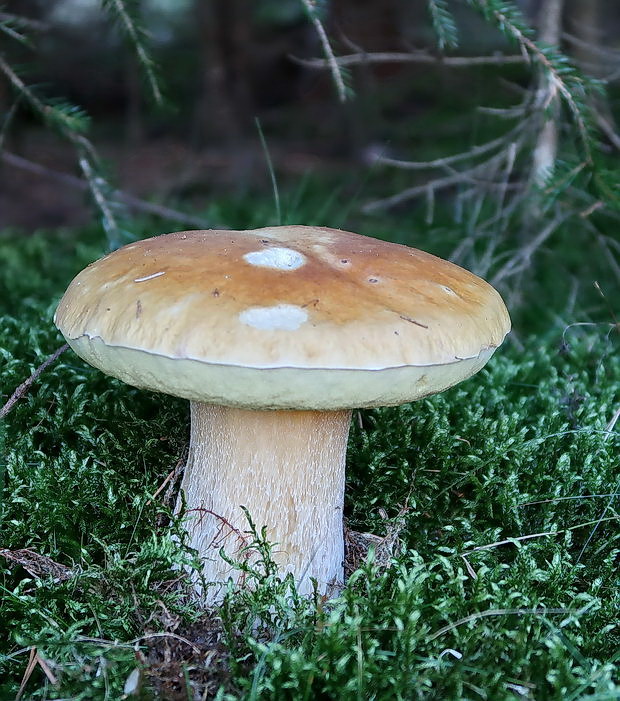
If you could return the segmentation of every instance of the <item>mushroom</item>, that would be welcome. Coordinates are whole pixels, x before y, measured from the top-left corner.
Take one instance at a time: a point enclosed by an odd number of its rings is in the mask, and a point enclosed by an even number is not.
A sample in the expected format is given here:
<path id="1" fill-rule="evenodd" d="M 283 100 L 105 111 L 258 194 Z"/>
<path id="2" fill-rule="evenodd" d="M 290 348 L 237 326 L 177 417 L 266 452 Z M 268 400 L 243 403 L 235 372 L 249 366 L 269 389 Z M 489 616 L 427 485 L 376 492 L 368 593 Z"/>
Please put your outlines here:
<path id="1" fill-rule="evenodd" d="M 233 559 L 245 551 L 247 521 L 242 506 L 276 546 L 275 558 L 283 572 L 293 572 L 300 593 L 311 593 L 316 580 L 319 592 L 328 593 L 343 583 L 343 506 L 346 448 L 352 408 L 398 405 L 444 390 L 480 370 L 509 331 L 510 319 L 500 295 L 485 281 L 451 263 L 415 249 L 335 229 L 301 226 L 280 226 L 248 231 L 187 231 L 160 236 L 127 245 L 85 268 L 72 282 L 56 310 L 55 322 L 75 352 L 90 364 L 131 385 L 189 399 L 192 419 L 189 455 L 181 487 L 187 508 L 190 542 L 203 559 L 205 581 L 221 583 L 239 574 L 219 553 L 221 546 Z M 209 601 L 217 601 L 221 587 L 210 587 Z"/>

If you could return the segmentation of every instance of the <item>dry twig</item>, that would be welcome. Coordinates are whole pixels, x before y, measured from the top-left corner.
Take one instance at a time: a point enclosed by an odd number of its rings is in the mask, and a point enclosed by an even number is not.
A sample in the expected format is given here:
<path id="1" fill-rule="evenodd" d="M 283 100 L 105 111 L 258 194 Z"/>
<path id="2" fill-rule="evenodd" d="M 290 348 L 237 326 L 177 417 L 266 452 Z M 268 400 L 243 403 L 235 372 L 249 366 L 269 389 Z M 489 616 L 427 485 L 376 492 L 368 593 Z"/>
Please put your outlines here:
<path id="1" fill-rule="evenodd" d="M 301 0 L 316 30 L 322 45 L 326 58 L 324 61 L 326 66 L 330 69 L 334 83 L 336 86 L 340 102 L 346 102 L 346 90 L 340 69 L 340 65 L 332 50 L 327 34 L 320 20 L 317 15 L 317 9 L 315 0 Z"/>
<path id="2" fill-rule="evenodd" d="M 57 680 L 49 666 L 38 653 L 37 648 L 33 646 L 30 650 L 30 657 L 17 694 L 14 701 L 20 701 L 23 695 L 26 686 L 36 666 L 39 665 L 52 685 L 57 685 Z"/>
<path id="3" fill-rule="evenodd" d="M 35 579 L 42 579 L 50 577 L 56 582 L 61 582 L 71 578 L 75 574 L 73 570 L 65 565 L 55 562 L 52 558 L 42 555 L 31 549 L 30 548 L 16 550 L 0 549 L 0 555 L 11 563 L 21 566 L 24 569 Z"/>
<path id="4" fill-rule="evenodd" d="M 27 380 L 20 384 L 7 401 L 0 409 L 0 419 L 3 419 L 11 410 L 14 406 L 26 393 L 38 378 L 50 365 L 54 363 L 63 352 L 69 348 L 68 344 L 63 344 L 36 369 Z"/>
<path id="5" fill-rule="evenodd" d="M 425 51 L 417 52 L 359 52 L 341 56 L 333 57 L 333 62 L 324 59 L 315 58 L 311 59 L 303 59 L 296 57 L 290 57 L 295 62 L 306 67 L 320 69 L 331 67 L 334 61 L 338 67 L 345 67 L 368 64 L 411 63 L 434 64 L 449 67 L 467 67 L 483 65 L 501 65 L 527 62 L 527 58 L 522 55 L 508 55 L 474 56 L 470 57 L 458 56 L 436 56 Z"/>

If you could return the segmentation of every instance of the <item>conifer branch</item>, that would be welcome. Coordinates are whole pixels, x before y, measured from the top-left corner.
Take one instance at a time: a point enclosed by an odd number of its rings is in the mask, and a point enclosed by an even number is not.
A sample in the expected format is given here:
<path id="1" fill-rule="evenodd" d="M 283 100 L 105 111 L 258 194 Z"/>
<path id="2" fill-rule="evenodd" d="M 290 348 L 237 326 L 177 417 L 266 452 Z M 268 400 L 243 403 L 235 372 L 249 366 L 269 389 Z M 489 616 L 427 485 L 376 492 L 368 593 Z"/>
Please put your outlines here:
<path id="1" fill-rule="evenodd" d="M 334 54 L 324 27 L 318 15 L 317 0 L 301 0 L 310 20 L 313 24 L 321 42 L 326 59 L 326 62 L 330 69 L 335 86 L 337 90 L 339 101 L 343 104 L 347 98 L 347 92 L 341 67 Z"/>
<path id="2" fill-rule="evenodd" d="M 140 36 L 142 31 L 128 9 L 125 0 L 101 0 L 103 8 L 112 15 L 117 18 L 136 54 L 139 64 L 142 68 L 146 77 L 151 93 L 156 104 L 161 106 L 163 99 L 158 78 L 155 71 L 154 63 L 145 46 Z"/>
<path id="3" fill-rule="evenodd" d="M 458 31 L 456 23 L 452 14 L 450 11 L 446 0 L 427 0 L 427 5 L 437 39 L 439 49 L 443 51 L 446 48 L 455 49 L 458 45 Z"/>
<path id="4" fill-rule="evenodd" d="M 0 72 L 4 75 L 20 97 L 27 103 L 34 113 L 58 129 L 62 135 L 76 148 L 78 155 L 78 163 L 88 185 L 92 197 L 102 216 L 102 222 L 111 246 L 115 246 L 123 238 L 114 211 L 114 205 L 105 194 L 110 188 L 105 179 L 99 174 L 98 159 L 95 147 L 83 134 L 89 123 L 87 115 L 81 109 L 60 102 L 46 101 L 38 96 L 35 91 L 25 83 L 0 54 Z"/>
<path id="5" fill-rule="evenodd" d="M 586 81 L 576 70 L 565 55 L 556 48 L 542 46 L 533 39 L 533 31 L 525 22 L 516 6 L 505 0 L 468 0 L 469 4 L 487 19 L 492 21 L 504 36 L 516 42 L 527 55 L 538 62 L 548 76 L 549 91 L 558 93 L 568 107 L 577 125 L 586 160 L 591 161 L 592 156 L 587 112 L 587 108 L 583 101 Z"/>

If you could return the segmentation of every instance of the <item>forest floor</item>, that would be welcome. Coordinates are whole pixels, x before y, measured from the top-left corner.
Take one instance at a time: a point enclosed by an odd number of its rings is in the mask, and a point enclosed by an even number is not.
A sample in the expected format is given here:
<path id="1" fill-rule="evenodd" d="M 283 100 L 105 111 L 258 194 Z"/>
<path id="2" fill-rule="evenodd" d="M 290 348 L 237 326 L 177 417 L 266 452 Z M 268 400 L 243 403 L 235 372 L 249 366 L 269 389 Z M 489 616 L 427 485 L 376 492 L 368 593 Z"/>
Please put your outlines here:
<path id="1" fill-rule="evenodd" d="M 390 556 L 379 550 L 355 561 L 342 595 L 330 601 L 297 597 L 293 582 L 272 572 L 269 544 L 261 543 L 263 556 L 251 577 L 255 586 L 231 591 L 220 608 L 205 611 L 192 597 L 182 568 L 195 566 L 193 554 L 183 543 L 183 526 L 174 515 L 174 493 L 159 489 L 184 456 L 188 438 L 187 406 L 182 401 L 134 389 L 105 376 L 66 350 L 0 420 L 0 621 L 0 699 L 218 698 L 271 699 L 620 699 L 619 478 L 618 474 L 620 374 L 618 327 L 607 300 L 614 281 L 559 236 L 547 247 L 555 268 L 535 269 L 514 313 L 515 331 L 482 372 L 447 392 L 401 407 L 358 412 L 353 423 L 348 456 L 345 512 L 348 529 L 389 538 Z M 21 235 L 16 229 L 0 233 L 0 404 L 64 342 L 51 321 L 55 307 L 68 282 L 82 267 L 105 253 L 106 241 L 98 225 Z M 365 233 L 380 229 L 384 236 L 446 255 L 455 243 L 447 234 L 395 218 L 367 224 Z M 272 216 L 272 202 L 233 198 L 204 213 L 234 227 L 260 226 Z M 294 214 L 306 223 L 327 219 L 315 205 L 328 199 L 324 189 Z M 567 301 L 564 268 L 574 270 L 579 259 L 577 300 Z M 140 219 L 131 223 L 134 238 L 159 232 L 163 225 Z M 354 226 L 345 214 L 333 225 Z"/>

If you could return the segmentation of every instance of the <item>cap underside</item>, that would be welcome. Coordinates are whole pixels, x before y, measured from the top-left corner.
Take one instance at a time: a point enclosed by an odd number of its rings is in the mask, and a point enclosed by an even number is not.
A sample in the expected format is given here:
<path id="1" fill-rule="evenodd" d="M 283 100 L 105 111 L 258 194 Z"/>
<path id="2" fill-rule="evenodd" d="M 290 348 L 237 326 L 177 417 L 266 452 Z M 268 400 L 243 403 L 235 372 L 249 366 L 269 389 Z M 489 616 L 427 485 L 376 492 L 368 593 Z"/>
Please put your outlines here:
<path id="1" fill-rule="evenodd" d="M 372 370 L 368 369 L 298 368 L 256 368 L 208 363 L 190 359 L 177 359 L 128 348 L 107 346 L 101 339 L 83 336 L 68 342 L 74 351 L 87 362 L 131 385 L 205 403 L 251 409 L 289 409 L 330 410 L 397 405 L 439 392 L 467 378 L 482 368 L 494 352 L 493 348 L 484 349 L 479 356 L 444 365 L 424 366 L 405 366 Z M 115 360 L 111 371 L 110 357 Z"/>

